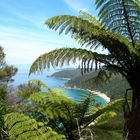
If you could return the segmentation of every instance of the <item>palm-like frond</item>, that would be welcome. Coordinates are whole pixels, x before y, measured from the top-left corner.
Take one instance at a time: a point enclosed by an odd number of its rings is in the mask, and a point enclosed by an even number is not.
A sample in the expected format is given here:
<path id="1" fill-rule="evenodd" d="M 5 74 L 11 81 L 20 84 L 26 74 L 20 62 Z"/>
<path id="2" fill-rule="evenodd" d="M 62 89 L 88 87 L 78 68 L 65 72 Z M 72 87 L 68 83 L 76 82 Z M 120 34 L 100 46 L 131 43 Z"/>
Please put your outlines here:
<path id="1" fill-rule="evenodd" d="M 129 25 L 134 25 L 139 28 L 139 26 L 135 25 L 135 20 L 133 24 L 130 24 L 131 20 L 129 18 L 129 14 L 125 14 L 124 12 L 132 14 L 133 8 L 129 11 L 129 7 L 134 7 L 134 16 L 138 16 L 136 17 L 139 18 L 139 4 L 138 0 L 134 1 L 134 0 L 127 1 L 127 0 L 116 1 L 118 0 L 108 1 L 100 0 L 96 2 L 99 7 L 103 7 L 102 3 L 107 3 L 112 6 L 111 2 L 116 5 L 120 4 L 121 10 L 123 12 L 122 16 L 126 19 L 122 19 L 123 24 L 121 24 L 121 25 L 125 24 L 125 28 L 129 29 L 125 32 L 127 33 L 129 37 L 123 36 L 123 33 L 117 34 L 119 32 L 112 32 L 112 29 L 108 31 L 108 27 L 102 28 L 100 23 L 96 20 L 91 22 L 91 17 L 88 13 L 83 12 L 82 17 L 71 16 L 67 15 L 56 16 L 47 20 L 45 23 L 49 28 L 57 31 L 58 29 L 60 34 L 64 32 L 66 34 L 70 33 L 72 37 L 74 37 L 80 44 L 82 46 L 93 48 L 102 47 L 108 50 L 108 54 L 110 58 L 111 55 L 111 61 L 106 62 L 101 62 L 106 69 L 121 73 L 129 82 L 129 84 L 132 85 L 129 81 L 132 81 L 132 77 L 130 77 L 130 72 L 135 74 L 136 72 L 137 74 L 137 66 L 139 63 L 139 59 L 140 53 L 138 52 L 139 48 L 139 40 L 136 39 L 139 33 L 134 34 L 133 36 L 132 27 Z M 55 54 L 53 55 L 50 51 L 50 55 L 46 54 L 43 55 L 36 60 L 33 64 L 30 70 L 30 74 L 31 73 L 35 71 L 41 71 L 46 68 L 48 68 L 52 65 L 53 66 L 57 66 L 59 62 L 57 61 L 56 60 L 60 60 L 59 55 L 56 57 L 55 61 L 47 58 L 54 58 Z M 82 63 L 82 65 L 81 69 L 88 72 L 87 65 L 88 63 L 86 58 L 83 58 Z M 95 65 L 99 67 L 100 69 L 99 65 L 100 61 L 97 60 Z M 117 6 L 113 9 L 111 10 L 118 11 Z M 68 58 L 72 55 L 67 53 L 67 58 Z M 114 24 L 118 29 L 118 24 Z M 39 65 L 41 64 L 45 64 L 46 63 L 47 65 Z M 60 54 L 62 54 L 61 50 L 60 48 Z M 98 43 L 100 43 L 100 46 L 98 46 Z M 90 64 L 90 60 L 88 58 L 89 62 Z M 49 60 L 50 62 L 45 62 Z M 95 19 L 93 18 L 92 18 L 93 21 Z M 107 10 L 105 7 L 104 8 Z M 105 10 L 100 10 L 103 11 Z M 134 20 L 133 18 L 132 21 Z M 133 48 L 132 46 L 133 43 Z M 40 62 L 42 61 L 43 63 Z"/>
<path id="2" fill-rule="evenodd" d="M 90 69 L 91 71 L 96 62 L 108 64 L 113 58 L 111 55 L 99 54 L 96 52 L 94 52 L 82 49 L 70 48 L 60 48 L 62 49 L 57 49 L 52 51 L 48 53 L 46 53 L 42 55 L 38 58 L 35 61 L 32 65 L 30 69 L 30 73 L 38 71 L 41 71 L 46 68 L 61 66 L 65 65 L 69 65 L 71 61 L 73 63 L 74 63 L 81 61 L 81 68 L 85 68 L 82 70 L 86 71 Z"/>
<path id="3" fill-rule="evenodd" d="M 69 65 L 71 61 L 72 63 L 81 62 L 81 69 L 82 73 L 93 71 L 94 67 L 96 69 L 101 69 L 100 64 L 102 64 L 102 68 L 104 72 L 104 76 L 106 76 L 106 74 L 105 70 L 108 70 L 120 72 L 125 76 L 127 71 L 130 67 L 131 63 L 129 63 L 126 61 L 123 62 L 124 57 L 128 60 L 130 59 L 126 57 L 128 55 L 122 56 L 123 54 L 120 55 L 120 59 L 118 63 L 116 59 L 114 55 L 99 54 L 96 52 L 89 51 L 85 49 L 69 48 L 60 48 L 62 49 L 57 49 L 50 52 L 42 55 L 38 58 L 35 61 L 31 66 L 29 74 L 37 72 L 41 72 L 46 68 L 61 66 L 68 65 Z M 117 62 L 118 64 L 118 66 L 114 64 L 116 64 Z M 120 66 L 124 66 L 123 68 Z M 131 61 L 132 60 L 128 61 L 131 62 Z"/>
<path id="4" fill-rule="evenodd" d="M 32 119 L 29 117 L 23 114 L 19 113 L 10 113 L 5 116 L 5 126 L 8 130 L 9 136 L 10 139 L 21 140 L 25 139 L 32 140 L 50 140 L 60 140 L 65 139 L 65 136 L 61 135 L 54 131 L 49 127 L 44 126 L 44 124 L 36 121 L 37 120 Z"/>
<path id="5" fill-rule="evenodd" d="M 51 29 L 56 30 L 60 29 L 59 30 L 60 35 L 63 31 L 66 34 L 71 33 L 72 35 L 73 38 L 74 36 L 77 40 L 78 38 L 79 43 L 81 43 L 81 45 L 85 45 L 86 44 L 89 46 L 93 45 L 94 48 L 94 41 L 99 41 L 103 46 L 109 50 L 111 49 L 107 48 L 113 43 L 114 46 L 118 46 L 116 48 L 123 45 L 127 47 L 129 43 L 127 39 L 123 38 L 123 37 L 108 31 L 103 28 L 99 29 L 100 25 L 97 26 L 97 22 L 93 23 L 89 22 L 89 21 L 82 18 L 73 16 L 65 15 L 60 15 L 62 16 L 57 16 L 49 19 L 44 23 Z M 120 43 L 120 45 L 119 45 L 118 43 Z M 115 45 L 116 42 L 117 44 Z"/>
<path id="6" fill-rule="evenodd" d="M 36 85 L 47 90 L 50 90 L 50 88 L 45 84 L 41 81 L 39 80 L 31 80 L 28 82 L 34 85 Z"/>
<path id="7" fill-rule="evenodd" d="M 122 99 L 117 99 L 119 100 L 116 100 L 103 107 L 102 107 L 98 110 L 93 113 L 92 115 L 88 116 L 85 118 L 86 122 L 88 122 L 85 127 L 86 128 L 88 128 L 92 130 L 94 135 L 94 138 L 98 140 L 112 140 L 110 139 L 122 140 L 123 138 L 122 134 L 123 128 L 123 119 L 119 119 L 122 118 L 123 118 L 123 111 L 122 106 L 124 102 Z"/>
<path id="8" fill-rule="evenodd" d="M 58 117 L 64 118 L 69 120 L 70 119 L 69 116 L 70 118 L 70 113 L 72 110 L 76 105 L 76 103 L 69 98 L 69 97 L 64 94 L 63 93 L 62 95 L 63 91 L 59 89 L 53 89 L 48 93 L 44 92 L 40 92 L 32 94 L 29 99 L 37 104 L 37 111 L 41 112 L 45 115 L 43 116 L 47 116 L 47 118 L 55 120 L 60 118 Z"/>
<path id="9" fill-rule="evenodd" d="M 113 130 L 117 130 L 121 129 L 121 124 L 116 121 L 116 117 L 119 113 L 120 107 L 122 104 L 122 100 L 118 100 L 112 103 L 111 103 L 104 107 L 101 107 L 98 111 L 95 105 L 96 105 L 93 94 L 88 97 L 84 98 L 78 102 L 76 102 L 69 98 L 62 90 L 57 88 L 48 90 L 48 86 L 41 82 L 37 81 L 34 80 L 33 83 L 38 84 L 38 82 L 42 85 L 47 88 L 46 92 L 37 92 L 30 95 L 29 100 L 30 104 L 28 105 L 31 106 L 32 110 L 30 110 L 30 115 L 35 112 L 36 114 L 36 112 L 41 114 L 43 118 L 43 120 L 41 120 L 45 125 L 49 126 L 59 133 L 64 134 L 67 138 L 71 132 L 75 138 L 78 138 L 78 134 L 77 127 L 78 129 L 77 120 L 83 135 L 83 129 L 89 128 L 95 130 L 96 136 L 100 136 L 99 130 L 100 131 L 104 129 L 104 128 L 107 129 L 108 127 L 108 131 L 105 132 L 108 133 L 108 137 L 113 137 L 112 134 L 111 128 L 112 126 Z M 12 119 L 11 121 L 13 126 L 15 123 Z M 112 120 L 113 124 L 111 125 L 108 123 Z M 29 120 L 29 123 L 26 119 L 27 124 L 31 125 Z M 20 128 L 25 131 L 26 127 Z M 17 121 L 21 122 L 22 121 L 17 119 L 16 121 Z M 107 136 L 103 132 L 102 135 Z M 10 124 L 8 121 L 6 125 Z M 20 138 L 21 137 L 23 136 L 19 134 Z M 32 127 L 32 131 L 35 131 Z M 27 125 L 25 123 L 21 123 L 23 124 Z M 108 117 L 106 120 L 106 116 Z M 92 124 L 94 121 L 94 125 Z M 45 132 L 43 133 L 47 133 L 49 132 Z M 117 123 L 118 125 L 115 124 Z"/>
<path id="10" fill-rule="evenodd" d="M 78 17 L 82 17 L 81 18 L 90 22 L 94 25 L 100 28 L 103 28 L 102 24 L 98 21 L 100 20 L 98 20 L 93 16 L 90 14 L 86 12 L 81 10 L 80 12 L 80 16 Z"/>
<path id="11" fill-rule="evenodd" d="M 110 30 L 112 30 L 112 31 L 122 35 L 126 37 L 134 43 L 135 42 L 140 41 L 140 1 L 138 0 L 101 0 L 96 0 L 96 4 L 97 8 L 100 8 L 99 17 L 100 20 L 103 25 Z"/>
<path id="12" fill-rule="evenodd" d="M 110 111 L 106 111 L 106 112 L 98 116 L 87 128 L 91 129 L 94 133 L 94 135 L 95 139 L 100 140 L 110 140 L 112 139 L 121 140 L 123 139 L 122 130 L 122 120 L 121 122 L 117 113 L 119 112 Z M 102 137 L 103 136 L 105 137 Z"/>
<path id="13" fill-rule="evenodd" d="M 107 68 L 117 69 L 120 73 L 120 70 L 124 76 L 125 75 L 132 64 L 134 57 L 133 59 L 134 54 L 136 57 L 136 49 L 131 47 L 131 45 L 129 41 L 121 36 L 113 33 L 104 29 L 100 28 L 88 21 L 78 17 L 63 15 L 65 16 L 57 16 L 50 19 L 46 21 L 46 25 L 51 29 L 58 30 L 59 28 L 60 33 L 65 32 L 66 34 L 70 32 L 78 41 L 82 46 L 84 45 L 92 47 L 96 47 L 95 43 L 100 42 L 104 48 L 108 49 L 108 50 L 111 55 L 111 57 L 114 57 L 114 62 L 118 65 L 113 65 L 111 61 L 111 65 L 107 64 Z M 41 71 L 46 68 L 48 68 L 52 65 L 53 66 L 57 66 L 59 62 L 59 61 L 56 60 L 60 60 L 62 53 L 62 51 L 64 51 L 64 49 L 59 49 L 44 55 L 40 56 L 33 64 L 30 70 L 30 74 L 31 73 L 35 71 Z M 69 58 L 71 61 L 70 57 L 73 57 L 73 54 L 68 54 L 71 52 L 70 49 L 64 52 L 67 54 L 64 58 Z M 83 62 L 83 66 L 85 63 L 86 57 Z M 56 56 L 55 61 L 54 60 L 54 56 Z M 75 62 L 75 59 L 73 59 L 73 62 Z M 124 68 L 122 71 L 122 67 Z M 39 64 L 43 64 L 43 65 L 41 65 Z M 48 64 L 46 65 L 44 65 L 44 64 Z M 75 52 L 74 55 L 76 54 Z M 57 54 L 58 56 L 55 55 Z"/>
<path id="14" fill-rule="evenodd" d="M 98 20 L 93 16 L 90 14 L 86 12 L 81 10 L 80 12 L 80 16 L 79 17 L 90 22 L 91 23 L 95 26 L 99 27 L 97 28 L 102 28 L 103 30 L 103 27 L 101 23 L 98 21 L 100 20 Z M 94 47 L 95 49 L 99 47 L 100 45 L 101 47 L 101 43 L 97 40 L 92 41 L 93 44 L 91 45 L 91 44 L 91 42 L 89 43 L 85 46 L 92 45 L 91 46 L 90 48 L 94 48 L 93 47 L 94 44 Z M 78 38 L 78 37 L 77 36 L 77 38 Z"/>
<path id="15" fill-rule="evenodd" d="M 112 111 L 117 112 L 122 111 L 123 108 L 122 107 L 124 103 L 124 100 L 122 99 L 120 99 L 116 100 L 103 107 L 102 107 L 95 112 L 93 113 L 94 114 L 86 118 L 86 119 L 90 120 L 86 122 L 89 122 L 85 125 L 88 125 L 101 115 L 103 114 L 101 113 L 108 111 Z"/>

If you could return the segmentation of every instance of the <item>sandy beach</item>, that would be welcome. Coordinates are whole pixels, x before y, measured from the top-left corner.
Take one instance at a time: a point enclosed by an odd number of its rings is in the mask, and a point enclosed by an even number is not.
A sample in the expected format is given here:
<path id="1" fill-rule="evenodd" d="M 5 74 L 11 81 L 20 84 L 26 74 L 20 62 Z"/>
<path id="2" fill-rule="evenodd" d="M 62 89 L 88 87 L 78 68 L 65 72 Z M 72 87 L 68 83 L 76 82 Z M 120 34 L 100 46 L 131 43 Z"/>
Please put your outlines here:
<path id="1" fill-rule="evenodd" d="M 101 97 L 102 98 L 108 103 L 110 102 L 110 98 L 104 93 L 102 93 L 98 91 L 86 89 L 83 89 L 75 87 L 74 88 L 68 87 L 64 85 L 63 84 L 63 88 L 74 89 L 78 90 L 82 90 L 87 91 L 91 93 Z"/>
<path id="2" fill-rule="evenodd" d="M 110 98 L 105 94 L 98 91 L 94 91 L 86 89 L 88 90 L 86 91 L 90 91 L 89 92 L 98 96 L 99 96 L 105 100 L 106 100 L 107 104 L 108 103 L 110 102 Z"/>

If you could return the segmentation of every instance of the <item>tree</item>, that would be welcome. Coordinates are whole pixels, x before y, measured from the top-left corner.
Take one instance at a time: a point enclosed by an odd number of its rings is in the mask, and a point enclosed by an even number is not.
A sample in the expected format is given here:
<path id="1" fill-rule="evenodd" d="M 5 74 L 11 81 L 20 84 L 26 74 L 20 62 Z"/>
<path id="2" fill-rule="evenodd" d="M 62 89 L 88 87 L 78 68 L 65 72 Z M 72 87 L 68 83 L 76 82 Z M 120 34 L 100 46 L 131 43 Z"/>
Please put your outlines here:
<path id="1" fill-rule="evenodd" d="M 119 120 L 118 118 L 123 115 L 122 111 L 121 111 L 120 106 L 122 106 L 123 102 L 123 100 L 117 100 L 108 105 L 104 107 L 96 108 L 96 104 L 93 95 L 88 96 L 77 102 L 74 101 L 68 96 L 60 89 L 56 88 L 55 89 L 51 89 L 43 83 L 39 81 L 32 81 L 35 85 L 39 83 L 44 89 L 43 93 L 42 91 L 41 91 L 33 93 L 27 98 L 28 102 L 23 102 L 27 107 L 28 109 L 23 110 L 19 111 L 29 116 L 31 117 L 29 118 L 33 118 L 38 122 L 42 122 L 44 126 L 44 127 L 48 127 L 59 134 L 65 136 L 66 139 L 70 140 L 74 140 L 82 138 L 89 140 L 91 139 L 90 137 L 92 136 L 98 140 L 111 140 L 116 138 L 117 140 L 121 140 L 122 138 L 121 134 L 123 126 L 122 123 L 123 123 L 123 119 Z M 25 123 L 21 120 L 25 121 L 26 120 L 22 119 L 23 114 L 22 116 L 18 115 L 18 117 L 15 117 L 15 115 L 10 115 L 9 113 L 10 121 L 9 119 L 5 121 L 10 135 L 13 134 L 12 137 L 17 135 L 17 139 L 19 139 L 23 136 L 21 135 L 28 136 L 21 133 L 25 129 L 27 135 L 29 131 L 35 131 L 30 129 L 30 123 L 23 124 Z M 19 121 L 22 125 L 18 124 Z M 29 124 L 29 128 L 27 129 L 28 125 Z M 22 93 L 23 97 L 25 96 Z M 108 122 L 110 122 L 110 126 L 109 124 Z M 11 128 L 11 124 L 13 125 Z M 20 126 L 20 128 L 16 127 Z M 120 110 L 121 112 L 119 115 Z"/>
<path id="2" fill-rule="evenodd" d="M 12 75 L 13 77 L 16 73 L 18 69 L 12 66 L 7 65 L 5 61 L 5 56 L 6 56 L 4 52 L 2 47 L 0 45 L 0 83 L 8 82 L 12 80 L 11 77 L 12 79 Z"/>
<path id="3" fill-rule="evenodd" d="M 81 11 L 81 15 L 79 17 L 67 15 L 56 16 L 48 19 L 45 23 L 49 28 L 55 30 L 59 30 L 60 35 L 63 31 L 65 34 L 69 34 L 79 42 L 81 46 L 90 47 L 90 49 L 64 48 L 54 50 L 48 53 L 46 53 L 37 58 L 31 67 L 30 72 L 31 73 L 42 70 L 51 66 L 62 66 L 65 64 L 70 64 L 69 62 L 75 63 L 77 59 L 81 61 L 81 68 L 82 72 L 87 72 L 93 69 L 93 67 L 100 70 L 97 77 L 100 78 L 109 78 L 112 73 L 120 73 L 128 82 L 131 88 L 132 92 L 132 96 L 131 100 L 132 102 L 131 107 L 128 103 L 127 99 L 127 95 L 128 89 L 125 95 L 126 101 L 124 105 L 124 116 L 125 120 L 124 133 L 125 138 L 131 140 L 140 140 L 140 109 L 140 73 L 139 75 L 140 67 L 140 0 L 96 0 L 96 7 L 99 8 L 99 20 L 87 13 Z M 96 49 L 100 47 L 108 51 L 108 53 L 104 54 L 98 53 L 92 49 Z"/>
<path id="4" fill-rule="evenodd" d="M 12 76 L 14 76 L 16 74 L 17 70 L 18 69 L 12 66 L 7 65 L 5 61 L 5 54 L 2 47 L 0 45 L 0 139 L 5 139 L 6 134 L 4 128 L 4 116 L 7 112 L 8 108 L 6 102 L 6 98 L 8 91 L 8 84 L 12 79 L 11 80 Z"/>

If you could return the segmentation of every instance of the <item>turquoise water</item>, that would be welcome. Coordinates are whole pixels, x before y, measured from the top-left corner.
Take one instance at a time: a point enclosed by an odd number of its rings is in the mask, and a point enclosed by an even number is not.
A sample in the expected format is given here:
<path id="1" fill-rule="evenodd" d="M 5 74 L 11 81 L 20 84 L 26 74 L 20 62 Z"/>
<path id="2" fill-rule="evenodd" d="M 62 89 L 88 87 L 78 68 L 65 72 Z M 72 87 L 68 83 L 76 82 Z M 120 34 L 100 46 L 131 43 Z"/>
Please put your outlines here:
<path id="1" fill-rule="evenodd" d="M 76 100 L 78 100 L 84 96 L 88 95 L 90 93 L 87 91 L 75 89 L 64 89 L 62 88 L 65 83 L 67 82 L 67 80 L 58 78 L 50 77 L 46 76 L 49 75 L 50 75 L 56 71 L 59 71 L 57 70 L 53 71 L 55 70 L 48 71 L 43 74 L 30 75 L 32 76 L 28 77 L 28 72 L 29 71 L 28 67 L 24 67 L 18 66 L 19 70 L 17 74 L 13 77 L 14 81 L 13 85 L 16 86 L 20 85 L 18 84 L 23 84 L 28 83 L 29 80 L 34 79 L 40 80 L 50 87 L 53 88 L 57 88 L 55 87 L 61 88 L 73 99 Z M 97 96 L 96 101 L 102 104 L 106 104 L 106 101 L 102 98 L 98 97 Z"/>

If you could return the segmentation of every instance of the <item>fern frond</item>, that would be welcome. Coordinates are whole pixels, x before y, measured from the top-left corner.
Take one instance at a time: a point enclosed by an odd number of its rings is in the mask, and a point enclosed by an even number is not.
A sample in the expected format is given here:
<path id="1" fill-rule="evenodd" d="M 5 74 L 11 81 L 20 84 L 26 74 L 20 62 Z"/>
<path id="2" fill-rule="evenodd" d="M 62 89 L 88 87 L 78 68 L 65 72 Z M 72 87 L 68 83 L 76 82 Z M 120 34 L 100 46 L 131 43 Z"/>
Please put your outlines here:
<path id="1" fill-rule="evenodd" d="M 36 85 L 47 90 L 51 90 L 50 89 L 46 84 L 39 80 L 37 80 L 33 79 L 35 80 L 30 80 L 29 83 Z"/>
<path id="2" fill-rule="evenodd" d="M 103 107 L 102 107 L 98 110 L 94 112 L 92 116 L 87 117 L 87 119 L 91 118 L 91 122 L 90 119 L 88 123 L 86 124 L 89 126 L 85 127 L 91 129 L 94 133 L 94 137 L 100 140 L 110 140 L 114 139 L 118 140 L 122 140 L 123 136 L 122 135 L 123 130 L 123 126 L 122 124 L 124 123 L 123 119 L 119 119 L 122 118 L 123 118 L 123 113 L 122 108 L 121 108 L 124 101 L 122 99 L 118 99 Z"/>
<path id="3" fill-rule="evenodd" d="M 88 13 L 82 10 L 80 10 L 79 14 L 80 12 L 80 16 L 78 17 L 82 17 L 81 18 L 90 22 L 94 25 L 100 28 L 104 28 L 103 27 L 99 21 L 99 19 L 98 21 L 95 17 Z"/>
<path id="4" fill-rule="evenodd" d="M 86 45 L 91 47 L 94 48 L 96 47 L 95 43 L 98 42 L 100 42 L 104 48 L 108 50 L 110 54 L 114 55 L 114 57 L 118 58 L 119 62 L 120 64 L 123 58 L 124 61 L 124 59 L 128 60 L 130 64 L 132 63 L 131 60 L 135 58 L 129 58 L 133 56 L 132 54 L 136 55 L 136 51 L 135 48 L 132 48 L 130 43 L 129 40 L 120 35 L 114 33 L 104 29 L 101 29 L 90 22 L 81 18 L 73 16 L 63 15 L 62 16 L 58 16 L 48 19 L 45 24 L 51 29 L 60 31 L 60 33 L 67 31 L 66 35 L 68 32 L 82 45 L 80 46 Z M 120 65 L 124 66 L 123 64 Z M 64 25 L 66 26 L 63 26 Z"/>
<path id="5" fill-rule="evenodd" d="M 102 55 L 91 51 L 87 52 L 87 50 L 77 49 L 69 49 L 67 48 L 57 49 L 46 54 L 41 55 L 32 65 L 30 70 L 30 74 L 34 72 L 40 72 L 47 68 L 59 66 L 63 66 L 64 64 L 68 64 L 68 66 L 70 62 L 76 63 L 76 60 L 81 60 L 82 58 L 81 67 L 82 71 L 85 72 L 89 71 L 89 65 L 92 66 L 91 61 L 95 62 L 95 66 L 97 66 L 99 61 L 99 63 L 103 63 L 106 67 L 107 68 L 115 70 L 121 73 L 122 75 L 126 77 L 126 73 L 130 70 L 134 60 L 137 56 L 137 52 L 135 48 L 131 47 L 131 44 L 128 39 L 125 38 L 121 36 L 96 26 L 90 22 L 81 18 L 77 17 L 64 15 L 65 16 L 57 16 L 47 20 L 45 24 L 51 29 L 58 30 L 59 28 L 60 33 L 65 32 L 66 30 L 66 34 L 70 32 L 81 45 L 86 45 L 95 48 L 99 41 L 99 43 L 101 43 L 104 48 L 108 49 L 110 55 Z M 99 58 L 95 59 L 95 57 L 96 56 Z M 111 60 L 109 62 L 109 60 L 111 56 Z"/>
<path id="6" fill-rule="evenodd" d="M 86 119 L 90 120 L 86 122 L 88 122 L 87 125 L 88 125 L 92 122 L 99 116 L 103 113 L 107 111 L 120 112 L 118 111 L 123 110 L 122 107 L 124 103 L 124 100 L 122 99 L 118 99 L 114 101 L 113 101 L 106 105 L 107 106 L 102 107 L 95 112 L 93 113 L 94 114 L 86 118 Z"/>
<path id="7" fill-rule="evenodd" d="M 99 18 L 102 24 L 108 29 L 112 31 L 122 35 L 131 40 L 133 44 L 134 43 L 138 41 L 140 41 L 140 27 L 140 1 L 138 0 L 119 0 L 111 0 L 113 1 L 107 0 L 96 0 L 96 5 L 98 9 L 100 6 Z"/>
<path id="8" fill-rule="evenodd" d="M 62 32 L 66 33 L 64 34 L 71 33 L 72 37 L 75 37 L 79 42 L 80 43 L 84 45 L 85 44 L 92 42 L 91 44 L 93 44 L 94 41 L 98 41 L 99 42 L 106 48 L 112 44 L 114 45 L 113 47 L 114 49 L 114 46 L 119 47 L 118 42 L 122 43 L 121 46 L 125 45 L 126 47 L 129 46 L 129 43 L 127 39 L 123 38 L 123 37 L 108 31 L 104 29 L 101 29 L 87 20 L 85 20 L 81 18 L 73 16 L 63 15 L 61 16 L 56 16 L 47 20 L 45 23 L 49 28 L 55 30 L 59 30 L 61 35 Z M 117 45 L 114 44 L 117 43 Z"/>
<path id="9" fill-rule="evenodd" d="M 88 82 L 93 83 L 97 85 L 101 85 L 101 84 L 109 82 L 112 76 L 116 76 L 114 75 L 119 74 L 117 72 L 112 69 L 109 69 L 108 67 L 108 69 L 104 67 L 101 68 L 103 69 L 98 70 L 97 76 L 96 74 L 94 77 L 90 77 L 92 78 L 85 81 Z"/>
<path id="10" fill-rule="evenodd" d="M 121 108 L 124 101 L 121 99 L 117 99 L 119 100 L 116 100 L 103 107 L 101 107 L 91 115 L 85 117 L 84 120 L 86 125 L 83 125 L 82 134 L 83 135 L 88 135 L 84 132 L 88 132 L 85 130 L 89 130 L 93 132 L 93 138 L 101 140 L 110 140 L 114 139 L 118 140 L 122 140 L 123 136 L 122 137 L 123 125 L 121 124 L 125 123 L 122 121 L 124 120 L 119 118 L 123 118 L 123 109 Z"/>
<path id="11" fill-rule="evenodd" d="M 64 94 L 60 94 L 64 92 L 62 91 L 57 89 L 53 89 L 49 92 L 51 93 L 42 93 L 44 92 L 36 93 L 32 94 L 29 99 L 30 99 L 36 103 L 37 105 L 37 110 L 44 113 L 45 117 L 47 115 L 48 118 L 53 119 L 58 119 L 59 117 L 67 119 L 69 119 L 69 113 L 66 107 L 67 106 L 68 108 L 75 107 L 76 105 L 76 103 L 69 98 L 69 97 Z"/>
<path id="12" fill-rule="evenodd" d="M 54 139 L 58 140 L 65 139 L 65 136 L 61 135 L 62 134 L 57 134 L 57 132 L 53 131 L 50 127 L 44 126 L 43 123 L 39 123 L 27 116 L 23 114 L 17 113 L 10 113 L 5 116 L 5 126 L 7 129 L 9 134 L 9 138 L 11 139 L 20 140 L 26 139 L 31 140 L 49 140 L 54 140 Z"/>
<path id="13" fill-rule="evenodd" d="M 81 61 L 81 67 L 84 67 L 85 69 L 89 69 L 93 67 L 93 62 L 96 63 L 96 62 L 105 63 L 109 63 L 109 62 L 113 57 L 111 55 L 99 54 L 98 53 L 86 50 L 73 48 L 60 48 L 62 49 L 57 49 L 52 51 L 48 53 L 46 53 L 42 55 L 38 58 L 35 61 L 32 65 L 30 69 L 30 74 L 34 72 L 38 72 L 42 71 L 46 68 L 55 67 L 59 66 L 68 65 L 71 63 L 69 62 L 76 63 L 78 59 L 78 61 Z"/>

